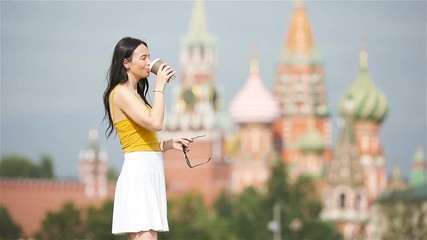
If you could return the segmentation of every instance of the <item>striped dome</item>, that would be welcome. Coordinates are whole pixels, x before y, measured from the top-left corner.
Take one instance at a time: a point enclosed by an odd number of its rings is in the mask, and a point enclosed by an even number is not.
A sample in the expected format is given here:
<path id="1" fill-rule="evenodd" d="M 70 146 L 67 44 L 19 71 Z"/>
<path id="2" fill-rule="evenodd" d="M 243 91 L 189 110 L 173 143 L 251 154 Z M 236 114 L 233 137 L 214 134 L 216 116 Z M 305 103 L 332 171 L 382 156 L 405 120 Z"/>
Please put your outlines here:
<path id="1" fill-rule="evenodd" d="M 259 74 L 258 60 L 256 59 L 251 60 L 250 75 L 246 83 L 233 100 L 230 105 L 230 115 L 233 120 L 238 123 L 269 123 L 274 121 L 279 115 L 279 107 L 277 101 L 269 90 L 263 84 Z"/>
<path id="2" fill-rule="evenodd" d="M 347 100 L 351 100 L 355 103 L 354 110 L 354 118 L 357 120 L 363 120 L 372 121 L 376 122 L 381 123 L 387 115 L 389 105 L 386 97 L 383 92 L 377 89 L 369 74 L 367 70 L 367 59 L 368 57 L 366 52 L 360 52 L 360 68 L 357 79 L 340 101 L 339 108 L 341 114 L 345 114 L 345 109 L 344 104 Z"/>
<path id="3" fill-rule="evenodd" d="M 314 128 L 312 128 L 309 132 L 300 139 L 298 143 L 299 148 L 303 153 L 308 154 L 319 154 L 323 152 L 325 148 L 325 143 L 320 133 Z"/>

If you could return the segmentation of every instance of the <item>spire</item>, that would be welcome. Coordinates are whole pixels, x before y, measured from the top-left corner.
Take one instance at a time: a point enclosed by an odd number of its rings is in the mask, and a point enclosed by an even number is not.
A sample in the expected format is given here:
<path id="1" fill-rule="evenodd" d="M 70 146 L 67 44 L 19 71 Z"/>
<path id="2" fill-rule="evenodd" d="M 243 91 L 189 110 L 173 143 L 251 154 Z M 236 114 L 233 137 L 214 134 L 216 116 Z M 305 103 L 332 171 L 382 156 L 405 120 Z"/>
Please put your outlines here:
<path id="1" fill-rule="evenodd" d="M 405 184 L 402 179 L 401 175 L 401 171 L 398 165 L 395 164 L 393 169 L 392 176 L 390 183 L 390 189 L 393 190 L 401 190 L 405 188 Z"/>
<path id="2" fill-rule="evenodd" d="M 361 51 L 359 55 L 360 61 L 359 60 L 360 69 L 367 69 L 368 65 L 368 53 L 366 51 L 366 38 L 364 37 L 362 37 L 361 42 Z"/>
<path id="3" fill-rule="evenodd" d="M 414 156 L 414 162 L 424 162 L 426 161 L 426 157 L 422 147 L 420 146 L 418 146 L 417 150 Z"/>
<path id="4" fill-rule="evenodd" d="M 250 62 L 250 74 L 253 75 L 258 75 L 259 73 L 259 62 L 256 52 L 256 47 L 253 47 L 253 56 Z"/>
<path id="5" fill-rule="evenodd" d="M 305 6 L 305 0 L 294 0 L 294 4 L 295 8 L 304 8 Z"/>
<path id="6" fill-rule="evenodd" d="M 345 100 L 344 107 L 342 114 L 344 119 L 344 126 L 341 128 L 339 137 L 338 142 L 338 144 L 346 144 L 351 145 L 355 143 L 355 136 L 353 122 L 354 105 L 354 101 L 350 98 Z"/>
<path id="7" fill-rule="evenodd" d="M 314 49 L 314 42 L 311 30 L 311 26 L 309 20 L 305 5 L 305 1 L 301 0 L 296 0 L 294 4 L 294 9 L 291 20 L 290 29 L 287 36 L 286 47 L 290 52 L 291 55 L 299 55 L 308 56 L 312 54 Z"/>
<path id="8" fill-rule="evenodd" d="M 96 161 L 94 160 L 106 161 L 107 157 L 107 155 L 105 151 L 101 149 L 98 143 L 99 134 L 97 130 L 95 129 L 91 129 L 88 135 L 89 139 L 89 143 L 81 152 L 80 150 L 79 158 L 83 161 Z"/>
<path id="9" fill-rule="evenodd" d="M 393 183 L 394 182 L 401 182 L 401 176 L 400 169 L 397 165 L 395 166 L 394 166 L 392 178 Z"/>
<path id="10" fill-rule="evenodd" d="M 250 71 L 249 76 L 245 84 L 242 88 L 232 100 L 230 104 L 230 116 L 235 122 L 242 123 L 271 123 L 278 117 L 280 112 L 278 104 L 272 93 L 267 89 L 263 83 L 259 73 L 259 63 L 258 58 L 254 56 L 250 62 Z"/>
<path id="11" fill-rule="evenodd" d="M 185 39 L 186 44 L 205 43 L 213 43 L 213 39 L 210 35 L 209 33 L 207 24 L 205 8 L 203 0 L 195 0 L 194 7 L 193 5 L 193 10 L 188 33 Z"/>
<path id="12" fill-rule="evenodd" d="M 91 142 L 96 142 L 98 139 L 98 135 L 99 135 L 97 130 L 95 129 L 93 129 L 89 131 L 89 138 Z"/>
<path id="13" fill-rule="evenodd" d="M 423 148 L 419 146 L 416 151 L 416 152 L 414 156 L 412 169 L 409 182 L 410 182 L 410 186 L 414 187 L 416 186 L 423 185 L 427 184 L 427 162 L 425 154 Z"/>

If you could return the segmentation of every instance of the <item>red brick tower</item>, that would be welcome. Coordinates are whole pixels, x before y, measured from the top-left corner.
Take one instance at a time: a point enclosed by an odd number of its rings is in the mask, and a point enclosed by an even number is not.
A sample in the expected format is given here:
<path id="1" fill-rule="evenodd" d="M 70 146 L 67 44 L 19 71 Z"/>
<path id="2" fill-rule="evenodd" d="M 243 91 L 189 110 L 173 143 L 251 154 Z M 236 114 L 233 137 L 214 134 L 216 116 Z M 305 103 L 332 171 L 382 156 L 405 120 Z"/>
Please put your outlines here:
<path id="1" fill-rule="evenodd" d="M 311 132 L 317 132 L 323 140 L 324 150 L 320 156 L 326 162 L 330 161 L 331 157 L 331 127 L 327 99 L 327 88 L 324 77 L 324 71 L 323 64 L 314 45 L 314 41 L 308 16 L 304 1 L 298 0 L 295 3 L 295 7 L 292 15 L 290 27 L 285 40 L 277 68 L 277 74 L 274 87 L 274 93 L 280 105 L 281 116 L 274 126 L 275 138 L 278 142 L 279 150 L 284 161 L 289 164 L 290 176 L 296 176 L 301 168 L 299 160 L 304 157 L 303 152 L 299 145 L 302 138 Z M 312 129 L 310 122 L 314 124 Z M 320 170 L 315 170 L 315 172 L 320 172 Z"/>
<path id="2" fill-rule="evenodd" d="M 79 157 L 79 180 L 84 184 L 86 196 L 90 198 L 104 198 L 107 194 L 108 181 L 107 180 L 107 156 L 106 152 L 100 150 L 97 142 L 98 138 L 98 134 L 97 130 L 90 130 L 89 135 L 90 143 L 85 149 L 80 152 Z"/>

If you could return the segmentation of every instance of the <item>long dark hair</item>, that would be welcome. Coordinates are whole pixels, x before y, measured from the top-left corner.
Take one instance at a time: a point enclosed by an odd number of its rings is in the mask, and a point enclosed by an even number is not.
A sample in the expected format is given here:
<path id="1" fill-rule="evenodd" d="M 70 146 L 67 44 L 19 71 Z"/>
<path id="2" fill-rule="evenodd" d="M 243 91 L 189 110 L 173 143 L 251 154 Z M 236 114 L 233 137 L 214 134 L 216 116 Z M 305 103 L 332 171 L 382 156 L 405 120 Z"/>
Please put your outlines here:
<path id="1" fill-rule="evenodd" d="M 124 59 L 128 59 L 130 61 L 133 53 L 136 48 L 142 44 L 143 44 L 148 48 L 147 43 L 141 40 L 129 37 L 125 37 L 120 40 L 116 45 L 114 49 L 112 60 L 109 70 L 107 74 L 107 80 L 108 84 L 106 89 L 103 95 L 103 100 L 105 111 L 103 120 L 108 119 L 108 126 L 106 130 L 105 134 L 107 138 L 111 135 L 114 129 L 112 117 L 110 110 L 110 105 L 109 98 L 110 94 L 115 87 L 120 84 L 123 84 L 128 81 L 128 78 L 126 69 L 123 65 Z M 140 79 L 137 85 L 137 91 L 145 103 L 151 107 L 146 98 L 149 86 L 148 81 L 145 77 L 144 79 Z"/>

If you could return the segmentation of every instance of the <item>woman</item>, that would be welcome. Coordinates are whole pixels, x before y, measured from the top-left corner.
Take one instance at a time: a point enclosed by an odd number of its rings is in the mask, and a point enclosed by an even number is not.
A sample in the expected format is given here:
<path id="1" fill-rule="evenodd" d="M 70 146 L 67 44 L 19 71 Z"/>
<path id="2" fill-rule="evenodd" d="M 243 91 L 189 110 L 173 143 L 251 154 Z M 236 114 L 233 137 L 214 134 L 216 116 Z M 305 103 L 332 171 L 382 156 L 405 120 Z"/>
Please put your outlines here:
<path id="1" fill-rule="evenodd" d="M 156 132 L 161 130 L 163 126 L 165 105 L 164 92 L 167 81 L 175 72 L 173 68 L 164 63 L 160 66 L 156 79 L 153 94 L 153 106 L 149 104 L 146 97 L 149 85 L 147 77 L 149 76 L 151 63 L 149 51 L 146 43 L 138 39 L 127 37 L 120 40 L 115 47 L 110 68 L 107 76 L 108 84 L 103 97 L 105 112 L 104 119 L 108 119 L 108 126 L 106 133 L 107 139 L 115 129 L 119 137 L 124 154 L 124 161 L 120 175 L 117 181 L 114 204 L 112 234 L 127 234 L 129 239 L 157 239 L 157 231 L 168 231 L 165 179 L 162 153 L 170 149 L 180 150 L 187 149 L 193 140 L 189 138 L 176 138 L 165 141 L 159 143 Z"/>

